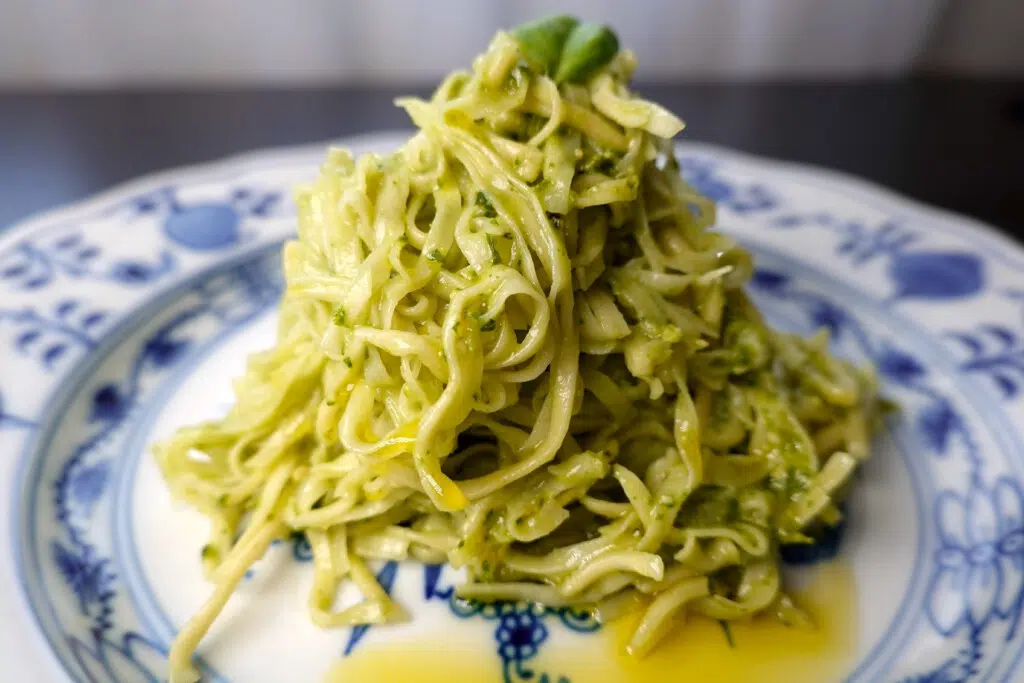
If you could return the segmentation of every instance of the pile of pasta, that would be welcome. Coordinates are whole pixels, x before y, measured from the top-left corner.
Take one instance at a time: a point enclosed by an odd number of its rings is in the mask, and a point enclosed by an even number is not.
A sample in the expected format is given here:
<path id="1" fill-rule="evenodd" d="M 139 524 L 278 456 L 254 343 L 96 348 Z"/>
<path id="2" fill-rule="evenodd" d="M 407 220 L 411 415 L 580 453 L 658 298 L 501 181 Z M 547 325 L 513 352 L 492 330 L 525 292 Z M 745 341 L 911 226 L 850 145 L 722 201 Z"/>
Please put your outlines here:
<path id="1" fill-rule="evenodd" d="M 234 387 L 236 402 L 225 418 L 183 429 L 155 450 L 171 492 L 210 518 L 212 530 L 201 560 L 215 587 L 210 600 L 179 634 L 170 655 L 172 682 L 196 680 L 189 658 L 240 579 L 275 539 L 304 533 L 312 549 L 315 579 L 308 606 L 312 620 L 322 628 L 377 624 L 409 617 L 374 580 L 374 560 L 448 563 L 469 577 L 457 590 L 463 599 L 524 601 L 596 609 L 605 619 L 640 598 L 645 611 L 628 649 L 642 656 L 684 611 L 729 621 L 768 611 L 795 625 L 808 620 L 781 589 L 779 547 L 808 542 L 842 517 L 838 505 L 851 474 L 868 455 L 878 409 L 875 376 L 829 354 L 827 335 L 800 338 L 768 328 L 742 288 L 752 272 L 750 256 L 733 239 L 714 230 L 715 206 L 682 180 L 670 140 L 684 125 L 672 113 L 631 93 L 628 86 L 636 61 L 609 29 L 560 16 L 499 33 L 471 69 L 448 76 L 429 100 L 399 100 L 419 130 L 394 154 L 354 157 L 332 148 L 317 180 L 298 191 L 298 237 L 283 248 L 286 280 L 276 346 L 253 356 Z M 358 586 L 364 601 L 335 610 L 335 597 L 344 582 Z"/>

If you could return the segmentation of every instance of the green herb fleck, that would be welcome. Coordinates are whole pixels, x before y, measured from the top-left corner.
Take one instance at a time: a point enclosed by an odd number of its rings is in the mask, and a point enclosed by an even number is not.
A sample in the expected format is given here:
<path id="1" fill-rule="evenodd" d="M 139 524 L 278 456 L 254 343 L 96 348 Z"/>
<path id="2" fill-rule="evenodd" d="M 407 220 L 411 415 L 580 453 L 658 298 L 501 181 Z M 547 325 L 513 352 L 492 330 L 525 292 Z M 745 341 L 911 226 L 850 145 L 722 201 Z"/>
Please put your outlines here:
<path id="1" fill-rule="evenodd" d="M 213 545 L 209 544 L 205 544 L 201 550 L 201 558 L 204 560 L 210 560 L 214 559 L 217 555 L 217 549 Z"/>
<path id="2" fill-rule="evenodd" d="M 478 191 L 475 198 L 475 204 L 481 211 L 481 215 L 488 218 L 492 218 L 497 216 L 497 212 L 491 201 L 483 191 Z"/>
<path id="3" fill-rule="evenodd" d="M 488 234 L 486 237 L 491 253 L 491 261 L 492 265 L 498 265 L 502 263 L 501 255 L 496 246 L 495 239 L 493 235 Z"/>
<path id="4" fill-rule="evenodd" d="M 353 361 L 348 356 L 344 357 L 343 356 L 343 361 L 346 366 L 350 368 L 353 367 Z"/>
<path id="5" fill-rule="evenodd" d="M 437 249 L 432 249 L 427 255 L 427 259 L 432 261 L 439 262 L 443 262 L 445 255 L 444 253 Z"/>
<path id="6" fill-rule="evenodd" d="M 343 307 L 339 307 L 335 312 L 333 317 L 333 321 L 335 325 L 340 326 L 344 326 L 346 322 L 346 313 Z"/>
<path id="7" fill-rule="evenodd" d="M 496 328 L 496 324 L 495 320 L 486 317 L 486 312 L 473 312 L 469 315 L 476 320 L 480 330 L 485 332 L 494 330 Z"/>

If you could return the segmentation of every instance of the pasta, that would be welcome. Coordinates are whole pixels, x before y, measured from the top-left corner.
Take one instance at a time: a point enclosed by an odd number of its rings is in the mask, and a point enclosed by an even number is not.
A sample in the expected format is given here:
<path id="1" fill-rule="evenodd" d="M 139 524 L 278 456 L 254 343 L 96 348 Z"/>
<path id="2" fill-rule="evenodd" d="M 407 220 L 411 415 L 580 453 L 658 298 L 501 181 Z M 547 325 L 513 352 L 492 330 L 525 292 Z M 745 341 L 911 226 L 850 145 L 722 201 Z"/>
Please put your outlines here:
<path id="1" fill-rule="evenodd" d="M 171 491 L 211 519 L 211 534 L 201 559 L 215 590 L 209 601 L 180 632 L 169 654 L 172 683 L 197 680 L 190 656 L 246 570 L 278 537 L 305 533 L 314 556 L 314 583 L 308 606 L 312 620 L 323 628 L 385 623 L 408 617 L 376 582 L 370 562 L 387 559 L 450 564 L 470 576 L 458 595 L 475 600 L 514 600 L 592 607 L 604 616 L 632 595 L 650 600 L 628 649 L 638 656 L 652 648 L 682 612 L 730 620 L 770 611 L 795 624 L 806 621 L 780 588 L 779 545 L 812 542 L 821 526 L 836 523 L 849 476 L 867 456 L 879 408 L 874 374 L 829 355 L 825 333 L 804 339 L 769 329 L 742 289 L 751 272 L 751 257 L 730 238 L 714 231 L 715 206 L 682 180 L 670 140 L 684 125 L 676 116 L 627 89 L 636 61 L 608 29 L 558 16 L 498 34 L 470 70 L 446 77 L 430 100 L 399 100 L 419 131 L 394 155 L 354 157 L 332 148 L 317 180 L 298 191 L 298 237 L 283 248 L 286 280 L 276 346 L 252 357 L 234 387 L 236 402 L 225 418 L 183 429 L 154 450 Z M 335 594 L 348 580 L 361 590 L 363 602 L 335 610 Z"/>

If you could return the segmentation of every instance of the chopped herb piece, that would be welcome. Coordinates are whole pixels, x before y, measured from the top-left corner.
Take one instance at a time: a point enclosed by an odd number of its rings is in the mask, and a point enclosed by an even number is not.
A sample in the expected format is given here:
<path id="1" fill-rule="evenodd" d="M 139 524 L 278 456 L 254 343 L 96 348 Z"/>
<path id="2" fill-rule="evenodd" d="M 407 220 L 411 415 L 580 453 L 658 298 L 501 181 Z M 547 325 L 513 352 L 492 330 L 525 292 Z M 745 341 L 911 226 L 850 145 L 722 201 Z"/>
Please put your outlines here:
<path id="1" fill-rule="evenodd" d="M 497 216 L 497 212 L 491 201 L 483 191 L 478 191 L 475 198 L 475 205 L 481 210 L 481 214 L 485 217 L 491 218 Z"/>
<path id="2" fill-rule="evenodd" d="M 432 249 L 427 255 L 427 259 L 433 261 L 438 262 L 442 262 L 445 257 L 444 253 L 437 249 Z"/>
<path id="3" fill-rule="evenodd" d="M 495 239 L 493 235 L 488 234 L 486 237 L 491 253 L 491 261 L 492 265 L 498 265 L 502 263 L 501 255 L 496 246 Z"/>
<path id="4" fill-rule="evenodd" d="M 348 356 L 344 357 L 343 356 L 343 361 L 346 366 L 350 368 L 353 367 L 353 361 Z"/>
<path id="5" fill-rule="evenodd" d="M 346 322 L 346 313 L 343 307 L 339 307 L 335 312 L 333 317 L 333 321 L 335 325 L 340 326 L 344 326 Z"/>

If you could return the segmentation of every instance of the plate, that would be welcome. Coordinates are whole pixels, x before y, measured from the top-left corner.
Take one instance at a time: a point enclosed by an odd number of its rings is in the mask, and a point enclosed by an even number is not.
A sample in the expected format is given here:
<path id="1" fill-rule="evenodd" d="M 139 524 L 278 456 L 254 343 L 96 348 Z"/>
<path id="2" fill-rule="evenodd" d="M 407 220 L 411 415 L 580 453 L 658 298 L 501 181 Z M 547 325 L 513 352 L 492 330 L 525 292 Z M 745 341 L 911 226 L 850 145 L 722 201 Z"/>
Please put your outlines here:
<path id="1" fill-rule="evenodd" d="M 0 476 L 10 498 L 9 540 L 14 567 L 0 567 L 0 611 L 8 633 L 0 642 L 0 660 L 22 680 L 129 683 L 164 679 L 164 656 L 174 632 L 206 595 L 198 554 L 207 532 L 203 519 L 171 501 L 147 452 L 150 443 L 179 425 L 223 413 L 247 353 L 270 343 L 281 284 L 279 246 L 294 231 L 293 184 L 312 177 L 323 157 L 323 146 L 261 153 L 147 178 L 13 228 L 0 238 L 0 449 L 5 455 Z M 997 232 L 966 219 L 929 209 L 847 177 L 688 142 L 680 148 L 686 178 L 720 204 L 720 226 L 754 252 L 758 266 L 749 289 L 773 325 L 804 332 L 827 326 L 840 354 L 877 365 L 887 394 L 901 406 L 854 490 L 839 555 L 853 582 L 850 650 L 836 680 L 920 682 L 1007 681 L 1022 675 L 1024 589 L 1024 251 Z M 320 632 L 305 617 L 309 548 L 296 540 L 279 543 L 257 564 L 200 650 L 207 680 L 253 682 L 318 680 L 333 661 L 353 661 L 398 644 L 401 652 L 443 656 L 449 664 L 476 662 L 478 680 L 587 681 L 611 642 L 587 615 L 523 605 L 472 607 L 452 599 L 450 569 L 388 563 L 378 567 L 379 580 L 415 615 L 410 624 Z M 405 133 L 383 133 L 341 142 L 355 151 L 388 151 L 403 141 Z"/>

